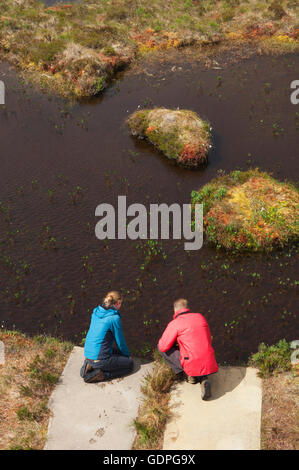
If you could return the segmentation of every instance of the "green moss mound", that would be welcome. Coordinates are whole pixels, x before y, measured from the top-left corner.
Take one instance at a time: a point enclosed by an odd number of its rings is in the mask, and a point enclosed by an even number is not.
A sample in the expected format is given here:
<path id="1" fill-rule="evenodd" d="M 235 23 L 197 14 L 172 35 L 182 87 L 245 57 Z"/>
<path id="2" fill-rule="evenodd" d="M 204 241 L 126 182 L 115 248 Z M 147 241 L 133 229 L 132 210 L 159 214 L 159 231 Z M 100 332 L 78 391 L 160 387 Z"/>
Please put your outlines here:
<path id="1" fill-rule="evenodd" d="M 163 108 L 156 108 L 152 109 L 147 109 L 134 112 L 128 119 L 128 123 L 132 134 L 141 138 L 145 138 L 154 145 L 167 157 L 176 161 L 176 163 L 187 168 L 195 168 L 206 162 L 211 145 L 211 141 L 210 126 L 208 122 L 201 119 L 195 112 L 188 110 L 174 110 Z"/>
<path id="2" fill-rule="evenodd" d="M 205 232 L 208 240 L 214 243 L 220 248 L 254 251 L 269 251 L 275 248 L 283 247 L 292 242 L 298 242 L 299 234 L 298 212 L 299 202 L 299 192 L 292 184 L 276 180 L 267 174 L 256 169 L 244 172 L 234 171 L 227 175 L 223 175 L 213 180 L 198 191 L 192 191 L 191 196 L 192 204 L 203 203 Z"/>

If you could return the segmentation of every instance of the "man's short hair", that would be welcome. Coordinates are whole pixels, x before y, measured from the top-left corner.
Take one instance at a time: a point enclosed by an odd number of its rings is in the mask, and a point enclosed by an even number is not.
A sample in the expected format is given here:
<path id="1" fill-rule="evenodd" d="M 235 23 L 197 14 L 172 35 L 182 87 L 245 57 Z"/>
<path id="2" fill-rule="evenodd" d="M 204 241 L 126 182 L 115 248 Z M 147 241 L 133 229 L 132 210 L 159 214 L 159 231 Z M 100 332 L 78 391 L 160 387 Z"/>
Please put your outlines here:
<path id="1" fill-rule="evenodd" d="M 181 309 L 189 307 L 188 306 L 188 301 L 185 299 L 181 298 L 177 300 L 174 303 L 174 310 L 176 311 Z"/>

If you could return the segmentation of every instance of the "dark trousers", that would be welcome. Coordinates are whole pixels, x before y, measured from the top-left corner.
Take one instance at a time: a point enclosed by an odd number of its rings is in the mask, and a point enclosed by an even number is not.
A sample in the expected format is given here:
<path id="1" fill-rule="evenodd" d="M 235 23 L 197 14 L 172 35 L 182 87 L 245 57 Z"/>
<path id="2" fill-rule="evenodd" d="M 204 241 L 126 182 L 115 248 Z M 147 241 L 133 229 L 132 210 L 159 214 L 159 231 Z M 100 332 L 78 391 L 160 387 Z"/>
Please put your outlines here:
<path id="1" fill-rule="evenodd" d="M 112 355 L 108 358 L 97 361 L 86 359 L 85 360 L 80 372 L 81 376 L 86 382 L 94 376 L 98 374 L 100 368 L 104 373 L 104 380 L 108 380 L 128 374 L 132 372 L 134 364 L 133 360 L 116 352 L 113 351 Z M 84 375 L 85 368 L 87 363 L 91 365 L 93 369 L 89 371 Z"/>
<path id="2" fill-rule="evenodd" d="M 173 345 L 169 350 L 165 352 L 161 352 L 158 346 L 158 350 L 159 352 L 166 362 L 171 368 L 174 373 L 178 374 L 184 371 L 183 370 L 180 360 L 180 353 L 178 345 Z M 199 377 L 200 383 L 202 379 L 208 377 L 206 376 L 199 376 Z"/>
<path id="3" fill-rule="evenodd" d="M 180 356 L 179 347 L 177 346 L 172 346 L 169 350 L 165 352 L 161 352 L 158 346 L 158 350 L 159 352 L 169 366 L 170 366 L 172 370 L 175 374 L 180 374 L 178 373 L 183 372 L 183 369 L 180 362 Z"/>

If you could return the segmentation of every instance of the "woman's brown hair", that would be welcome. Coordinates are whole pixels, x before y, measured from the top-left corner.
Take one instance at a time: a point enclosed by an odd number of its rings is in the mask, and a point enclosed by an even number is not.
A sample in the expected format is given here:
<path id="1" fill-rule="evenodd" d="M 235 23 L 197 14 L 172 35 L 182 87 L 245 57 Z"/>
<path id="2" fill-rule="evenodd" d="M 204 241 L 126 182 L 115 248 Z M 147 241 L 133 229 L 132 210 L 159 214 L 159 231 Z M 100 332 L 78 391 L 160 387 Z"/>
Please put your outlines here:
<path id="1" fill-rule="evenodd" d="M 121 295 L 118 291 L 111 291 L 107 293 L 103 300 L 103 306 L 106 308 L 108 308 L 115 305 L 118 302 L 123 300 L 122 296 Z"/>

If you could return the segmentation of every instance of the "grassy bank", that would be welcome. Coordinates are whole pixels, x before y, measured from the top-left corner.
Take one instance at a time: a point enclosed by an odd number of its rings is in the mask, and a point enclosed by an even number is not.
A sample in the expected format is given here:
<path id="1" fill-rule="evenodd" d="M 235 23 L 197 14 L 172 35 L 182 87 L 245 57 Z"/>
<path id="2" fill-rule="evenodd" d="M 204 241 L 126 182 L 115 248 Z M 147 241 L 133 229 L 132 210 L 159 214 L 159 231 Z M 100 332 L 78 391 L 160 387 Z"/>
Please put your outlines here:
<path id="1" fill-rule="evenodd" d="M 257 40 L 265 51 L 281 52 L 298 50 L 299 31 L 296 16 L 298 12 L 297 2 L 290 0 L 281 2 L 276 0 L 220 0 L 170 0 L 166 2 L 141 0 L 85 0 L 79 3 L 59 5 L 47 7 L 41 2 L 34 0 L 2 0 L 1 5 L 0 28 L 0 53 L 2 60 L 7 60 L 18 67 L 26 78 L 30 79 L 41 87 L 64 96 L 77 98 L 93 96 L 101 92 L 119 69 L 124 67 L 141 55 L 154 51 L 189 46 L 203 47 L 208 44 L 223 42 L 231 43 Z"/>
<path id="2" fill-rule="evenodd" d="M 39 336 L 30 338 L 16 331 L 0 331 L 0 339 L 5 345 L 5 364 L 0 366 L 0 449 L 10 449 L 14 450 L 23 449 L 43 449 L 45 442 L 50 412 L 47 405 L 49 397 L 61 374 L 73 345 L 51 337 Z"/>
<path id="3" fill-rule="evenodd" d="M 251 356 L 250 360 L 250 364 L 256 367 L 260 370 L 259 374 L 263 378 L 262 385 L 262 412 L 261 435 L 261 448 L 265 450 L 299 450 L 299 367 L 292 366 L 290 360 L 292 351 L 288 342 L 282 340 L 275 345 L 269 346 L 262 344 L 260 345 L 259 352 Z"/>

